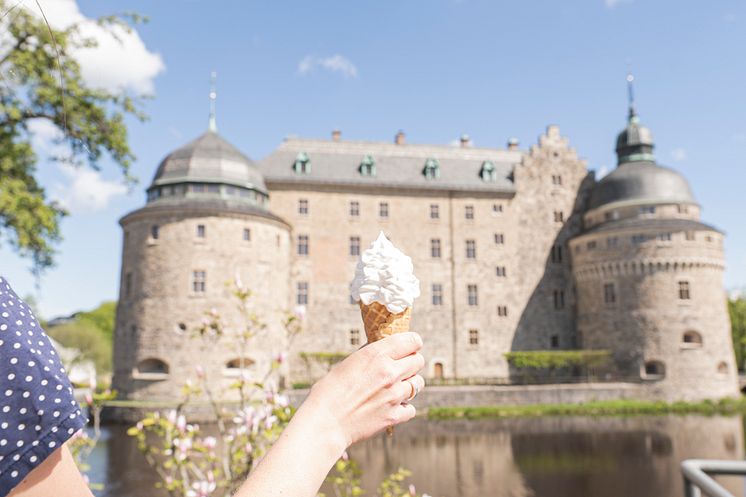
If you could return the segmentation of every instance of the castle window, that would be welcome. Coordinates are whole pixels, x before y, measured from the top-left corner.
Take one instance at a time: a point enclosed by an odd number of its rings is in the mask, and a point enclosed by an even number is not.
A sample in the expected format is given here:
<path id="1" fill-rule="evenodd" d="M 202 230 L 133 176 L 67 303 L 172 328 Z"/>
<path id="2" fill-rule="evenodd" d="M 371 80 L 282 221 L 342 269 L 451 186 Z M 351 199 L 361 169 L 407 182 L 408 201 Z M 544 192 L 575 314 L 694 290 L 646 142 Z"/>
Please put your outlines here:
<path id="1" fill-rule="evenodd" d="M 476 245 L 475 240 L 466 240 L 466 258 L 469 259 L 476 259 Z"/>
<path id="2" fill-rule="evenodd" d="M 562 246 L 560 245 L 554 245 L 551 249 L 551 261 L 554 263 L 561 263 L 562 261 L 563 256 L 562 251 Z"/>
<path id="3" fill-rule="evenodd" d="M 243 228 L 243 240 L 246 241 L 250 241 L 251 239 L 251 231 L 249 228 L 245 228 L 244 230 Z"/>
<path id="4" fill-rule="evenodd" d="M 694 331 L 688 331 L 683 334 L 682 339 L 682 345 L 688 348 L 692 348 L 701 347 L 703 343 L 702 336 L 698 332 Z"/>
<path id="5" fill-rule="evenodd" d="M 606 239 L 606 242 L 607 248 L 613 248 L 618 246 L 618 237 L 610 237 Z"/>
<path id="6" fill-rule="evenodd" d="M 688 241 L 694 241 L 695 239 L 695 232 L 691 231 L 687 231 L 685 234 L 685 239 Z"/>
<path id="7" fill-rule="evenodd" d="M 616 301 L 615 287 L 614 283 L 605 283 L 604 286 L 604 303 L 609 305 L 615 303 Z"/>
<path id="8" fill-rule="evenodd" d="M 554 211 L 554 222 L 559 223 L 564 223 L 564 213 L 561 211 Z"/>
<path id="9" fill-rule="evenodd" d="M 495 166 L 491 161 L 484 161 L 481 167 L 480 174 L 482 181 L 487 182 L 496 182 L 497 178 L 497 174 Z"/>
<path id="10" fill-rule="evenodd" d="M 469 284 L 467 287 L 467 301 L 469 306 L 478 306 L 478 290 L 477 285 L 473 284 Z"/>
<path id="11" fill-rule="evenodd" d="M 554 301 L 554 307 L 556 310 L 563 309 L 565 304 L 564 297 L 564 291 L 562 290 L 554 290 L 554 295 L 553 293 Z"/>
<path id="12" fill-rule="evenodd" d="M 432 284 L 432 306 L 439 306 L 443 305 L 443 289 L 441 284 Z"/>
<path id="13" fill-rule="evenodd" d="M 506 267 L 504 266 L 497 266 L 496 269 L 496 276 L 499 277 L 506 277 Z"/>
<path id="14" fill-rule="evenodd" d="M 430 207 L 430 218 L 433 219 L 439 219 L 439 205 L 437 204 L 431 204 Z"/>
<path id="15" fill-rule="evenodd" d="M 309 204 L 307 199 L 299 199 L 298 202 L 298 213 L 301 215 L 308 215 L 309 209 Z"/>
<path id="16" fill-rule="evenodd" d="M 652 380 L 662 380 L 665 376 L 665 366 L 663 362 L 654 360 L 645 362 L 642 377 L 643 379 Z"/>
<path id="17" fill-rule="evenodd" d="M 472 345 L 478 345 L 479 343 L 479 331 L 476 329 L 470 329 L 469 332 L 469 344 Z"/>
<path id="18" fill-rule="evenodd" d="M 389 216 L 389 204 L 386 202 L 380 202 L 379 205 L 379 217 L 382 218 L 388 218 Z"/>
<path id="19" fill-rule="evenodd" d="M 157 225 L 152 225 L 151 228 L 151 237 L 153 240 L 157 240 L 159 237 L 159 226 Z"/>
<path id="20" fill-rule="evenodd" d="M 552 175 L 552 184 L 556 186 L 561 186 L 562 184 L 562 177 L 559 175 Z"/>
<path id="21" fill-rule="evenodd" d="M 359 169 L 361 176 L 376 177 L 376 168 L 374 158 L 370 155 L 365 155 L 362 160 Z"/>
<path id="22" fill-rule="evenodd" d="M 440 177 L 440 166 L 438 160 L 433 158 L 428 158 L 425 163 L 423 173 L 426 179 L 431 180 L 436 179 Z"/>
<path id="23" fill-rule="evenodd" d="M 725 361 L 721 361 L 718 365 L 717 368 L 717 372 L 722 375 L 724 375 L 728 374 L 728 370 L 729 370 L 727 363 Z"/>
<path id="24" fill-rule="evenodd" d="M 359 346 L 360 344 L 360 330 L 358 329 L 351 329 L 349 333 L 349 337 L 350 345 L 355 346 Z"/>
<path id="25" fill-rule="evenodd" d="M 297 289 L 296 296 L 296 305 L 308 305 L 308 297 L 309 287 L 308 282 L 297 282 L 296 289 Z"/>
<path id="26" fill-rule="evenodd" d="M 156 380 L 167 379 L 169 372 L 169 367 L 167 363 L 162 360 L 155 358 L 150 358 L 139 361 L 133 373 L 133 377 L 137 379 L 148 380 Z"/>
<path id="27" fill-rule="evenodd" d="M 552 335 L 550 338 L 550 348 L 554 349 L 558 349 L 559 347 L 559 336 L 557 335 Z"/>
<path id="28" fill-rule="evenodd" d="M 207 185 L 207 192 L 210 193 L 220 193 L 220 185 L 211 183 Z"/>
<path id="29" fill-rule="evenodd" d="M 680 204 L 676 207 L 678 207 L 678 213 L 680 214 L 684 214 L 688 213 L 688 206 L 683 204 Z"/>
<path id="30" fill-rule="evenodd" d="M 360 254 L 360 237 L 354 236 L 356 237 L 350 237 L 349 252 L 350 256 L 359 256 Z"/>
<path id="31" fill-rule="evenodd" d="M 472 205 L 466 205 L 465 208 L 465 219 L 469 220 L 473 220 L 474 218 L 474 206 Z"/>
<path id="32" fill-rule="evenodd" d="M 351 201 L 349 205 L 349 215 L 352 217 L 357 217 L 360 215 L 360 211 L 359 202 L 357 201 Z"/>
<path id="33" fill-rule="evenodd" d="M 497 313 L 499 317 L 507 317 L 508 313 L 508 310 L 507 306 L 501 305 L 499 306 L 497 306 Z"/>
<path id="34" fill-rule="evenodd" d="M 310 159 L 306 152 L 301 152 L 297 154 L 297 155 L 293 165 L 293 169 L 296 174 L 308 174 L 311 172 L 311 168 Z"/>
<path id="35" fill-rule="evenodd" d="M 639 211 L 641 215 L 650 215 L 655 214 L 656 210 L 656 206 L 644 206 L 640 207 Z"/>
<path id="36" fill-rule="evenodd" d="M 635 244 L 639 244 L 643 243 L 647 240 L 647 236 L 643 234 L 636 234 L 632 236 L 632 243 Z"/>
<path id="37" fill-rule="evenodd" d="M 594 239 L 594 241 L 591 241 L 587 242 L 586 246 L 588 250 L 593 250 L 597 248 L 597 243 Z"/>
<path id="38" fill-rule="evenodd" d="M 671 241 L 672 237 L 672 234 L 669 232 L 665 233 L 660 233 L 658 236 L 659 240 L 664 242 Z"/>
<path id="39" fill-rule="evenodd" d="M 125 274 L 124 294 L 125 298 L 129 298 L 131 296 L 132 282 L 132 274 L 133 273 L 129 272 Z"/>
<path id="40" fill-rule="evenodd" d="M 437 363 L 434 363 L 434 371 L 433 375 L 435 379 L 443 379 L 444 375 L 444 370 L 443 363 L 439 362 L 435 362 Z"/>
<path id="41" fill-rule="evenodd" d="M 708 243 L 713 241 L 713 237 L 710 235 L 708 235 L 705 237 L 705 241 L 708 242 Z"/>
<path id="42" fill-rule="evenodd" d="M 609 221 L 618 219 L 619 216 L 618 211 L 614 210 L 612 211 L 607 211 L 604 215 L 604 217 L 605 221 Z"/>
<path id="43" fill-rule="evenodd" d="M 241 376 L 244 371 L 248 371 L 255 363 L 252 359 L 244 357 L 238 357 L 230 360 L 226 362 L 224 367 L 223 374 L 225 376 Z"/>
<path id="44" fill-rule="evenodd" d="M 192 184 L 191 187 L 191 191 L 195 193 L 201 193 L 205 192 L 206 188 L 205 184 L 196 183 L 198 184 Z"/>
<path id="45" fill-rule="evenodd" d="M 298 235 L 297 242 L 297 254 L 303 256 L 309 255 L 309 235 Z"/>
<path id="46" fill-rule="evenodd" d="M 202 270 L 193 271 L 192 285 L 192 289 L 194 293 L 205 293 L 206 289 L 206 271 Z"/>
<path id="47" fill-rule="evenodd" d="M 431 239 L 431 257 L 434 258 L 440 258 L 441 256 L 441 243 L 440 239 Z"/>
<path id="48" fill-rule="evenodd" d="M 690 285 L 688 281 L 678 281 L 678 295 L 680 300 L 691 300 L 690 289 Z"/>
<path id="49" fill-rule="evenodd" d="M 504 244 L 504 234 L 500 233 L 495 233 L 494 236 L 494 243 L 500 245 L 500 244 Z"/>
<path id="50" fill-rule="evenodd" d="M 503 211 L 503 205 L 498 203 L 494 203 L 492 206 L 492 212 L 495 213 L 502 213 Z"/>
<path id="51" fill-rule="evenodd" d="M 205 238 L 206 236 L 206 229 L 205 225 L 201 224 L 200 223 L 197 227 L 196 234 L 197 238 Z"/>

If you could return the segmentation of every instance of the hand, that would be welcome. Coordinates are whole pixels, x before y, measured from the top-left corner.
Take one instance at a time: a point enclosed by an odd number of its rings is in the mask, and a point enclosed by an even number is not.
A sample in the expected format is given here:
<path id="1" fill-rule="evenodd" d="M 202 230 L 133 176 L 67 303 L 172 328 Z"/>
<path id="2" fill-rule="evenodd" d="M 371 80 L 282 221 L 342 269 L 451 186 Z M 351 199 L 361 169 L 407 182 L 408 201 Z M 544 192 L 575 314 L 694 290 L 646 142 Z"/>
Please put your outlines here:
<path id="1" fill-rule="evenodd" d="M 300 410 L 305 416 L 310 411 L 314 413 L 320 428 L 325 427 L 341 438 L 347 446 L 367 438 L 387 427 L 407 421 L 415 416 L 415 407 L 406 402 L 413 394 L 413 387 L 419 392 L 424 386 L 424 379 L 417 373 L 424 367 L 424 357 L 418 352 L 422 346 L 422 340 L 417 333 L 408 332 L 390 336 L 364 347 L 350 355 L 313 386 L 309 395 Z"/>

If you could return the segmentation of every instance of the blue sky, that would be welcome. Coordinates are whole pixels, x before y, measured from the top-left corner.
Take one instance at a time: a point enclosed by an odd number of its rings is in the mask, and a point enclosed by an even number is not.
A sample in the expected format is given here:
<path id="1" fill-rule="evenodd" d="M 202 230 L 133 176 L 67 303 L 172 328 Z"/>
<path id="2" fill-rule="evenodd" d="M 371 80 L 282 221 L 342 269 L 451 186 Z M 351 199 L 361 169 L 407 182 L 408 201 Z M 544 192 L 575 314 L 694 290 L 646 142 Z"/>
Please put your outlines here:
<path id="1" fill-rule="evenodd" d="M 254 159 L 267 155 L 285 136 L 326 137 L 338 126 L 346 139 L 391 140 L 398 129 L 405 130 L 410 142 L 447 144 L 467 132 L 478 146 L 503 146 L 509 137 L 518 137 L 524 148 L 534 143 L 547 124 L 556 123 L 592 169 L 614 168 L 614 138 L 626 121 L 625 73 L 630 65 L 636 75 L 636 101 L 642 121 L 654 131 L 659 162 L 678 169 L 688 178 L 703 209 L 703 219 L 727 232 L 726 288 L 746 286 L 746 230 L 742 229 L 746 149 L 746 66 L 743 53 L 746 42 L 746 2 L 732 0 L 694 1 L 610 0 L 500 2 L 492 0 L 405 0 L 293 2 L 196 0 L 146 1 L 78 0 L 81 14 L 88 17 L 133 10 L 149 17 L 151 22 L 136 29 L 144 46 L 127 51 L 134 61 L 97 66 L 92 77 L 123 74 L 142 79 L 131 88 L 153 88 L 154 98 L 145 104 L 150 121 L 131 124 L 131 145 L 138 158 L 133 170 L 142 182 L 129 194 L 122 194 L 116 169 L 105 162 L 102 176 L 81 178 L 43 161 L 40 166 L 42 182 L 76 208 L 62 226 L 65 241 L 59 246 L 58 265 L 43 277 L 38 293 L 26 261 L 0 247 L 0 269 L 22 295 L 36 294 L 45 318 L 91 307 L 117 294 L 121 247 L 120 216 L 144 204 L 144 189 L 164 155 L 207 129 L 209 72 L 218 72 L 218 127 L 224 136 Z M 95 189 L 94 201 L 76 201 L 73 194 Z M 72 0 L 42 0 L 42 4 L 71 4 Z"/>

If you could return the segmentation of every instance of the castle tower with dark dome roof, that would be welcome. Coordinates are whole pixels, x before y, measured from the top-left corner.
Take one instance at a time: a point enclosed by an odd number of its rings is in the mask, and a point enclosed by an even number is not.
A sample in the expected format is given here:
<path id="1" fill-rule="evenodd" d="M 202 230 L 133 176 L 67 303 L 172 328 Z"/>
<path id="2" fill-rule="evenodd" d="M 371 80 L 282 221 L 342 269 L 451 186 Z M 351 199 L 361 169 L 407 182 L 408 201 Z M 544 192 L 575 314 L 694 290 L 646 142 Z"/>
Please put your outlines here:
<path id="1" fill-rule="evenodd" d="M 655 162 L 652 132 L 640 124 L 636 111 L 631 105 L 627 127 L 618 136 L 616 147 L 618 167 L 598 182 L 590 192 L 589 205 L 583 216 L 584 231 L 569 242 L 577 291 L 577 332 L 580 345 L 588 349 L 605 349 L 612 352 L 616 372 L 631 381 L 642 381 L 650 386 L 655 397 L 667 400 L 717 398 L 738 394 L 737 374 L 730 334 L 730 326 L 723 286 L 724 257 L 722 232 L 700 221 L 700 209 L 686 180 L 679 173 Z"/>

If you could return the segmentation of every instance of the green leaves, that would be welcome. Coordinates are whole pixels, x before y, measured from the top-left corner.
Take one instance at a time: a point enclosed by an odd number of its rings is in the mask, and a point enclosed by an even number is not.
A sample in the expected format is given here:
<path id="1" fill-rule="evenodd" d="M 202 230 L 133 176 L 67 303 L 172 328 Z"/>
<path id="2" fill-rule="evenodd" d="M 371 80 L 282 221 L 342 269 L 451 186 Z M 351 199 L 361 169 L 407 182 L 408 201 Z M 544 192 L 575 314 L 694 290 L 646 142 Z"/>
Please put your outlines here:
<path id="1" fill-rule="evenodd" d="M 139 109 L 143 97 L 122 91 L 116 93 L 89 87 L 82 78 L 79 64 L 72 55 L 72 49 L 95 45 L 95 40 L 83 38 L 75 24 L 63 31 L 51 29 L 44 20 L 19 7 L 5 19 L 3 27 L 8 39 L 0 47 L 0 157 L 0 242 L 4 241 L 22 256 L 32 259 L 32 268 L 37 274 L 53 265 L 55 253 L 54 246 L 61 240 L 59 224 L 66 211 L 50 200 L 36 179 L 37 156 L 32 149 L 29 123 L 37 118 L 48 121 L 61 133 L 57 145 L 67 152 L 53 160 L 97 169 L 102 158 L 108 156 L 120 167 L 125 181 L 131 185 L 135 182 L 128 172 L 134 156 L 129 148 L 125 116 L 130 115 L 142 121 L 146 117 Z M 100 24 L 110 28 L 124 24 L 125 20 L 107 17 Z M 14 7 L 5 0 L 0 0 L 0 12 L 5 13 Z"/>
<path id="2" fill-rule="evenodd" d="M 529 351 L 509 352 L 504 354 L 509 363 L 514 367 L 520 369 L 528 368 L 539 369 L 551 369 L 575 366 L 600 366 L 606 364 L 610 358 L 610 351 L 602 350 L 563 350 L 553 351 L 540 350 L 536 351 Z"/>

